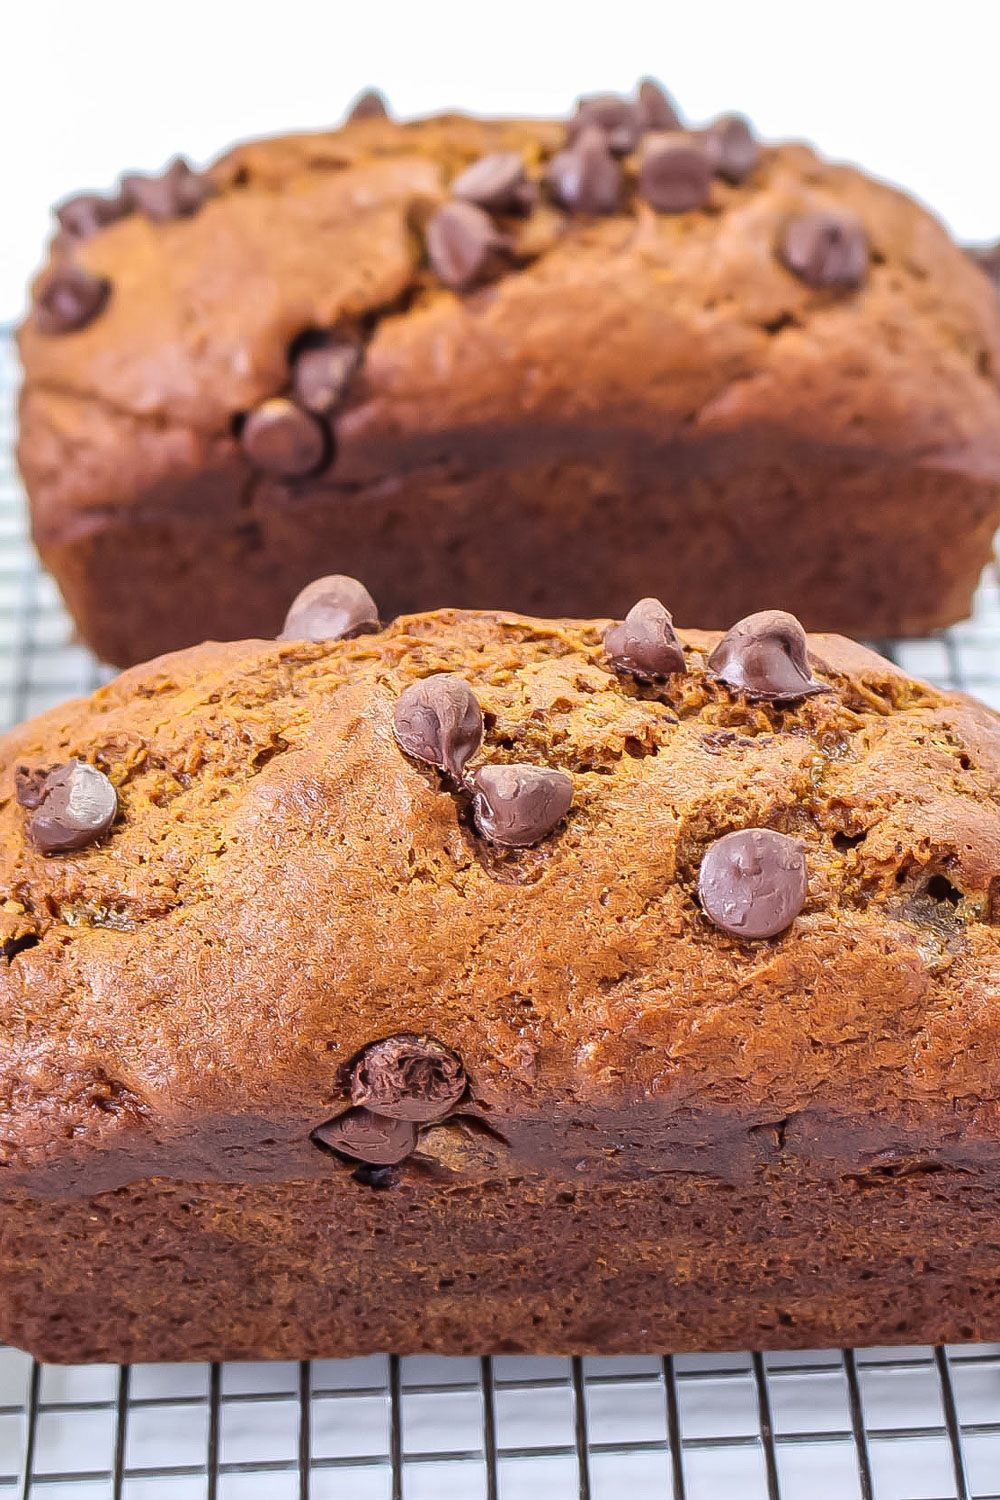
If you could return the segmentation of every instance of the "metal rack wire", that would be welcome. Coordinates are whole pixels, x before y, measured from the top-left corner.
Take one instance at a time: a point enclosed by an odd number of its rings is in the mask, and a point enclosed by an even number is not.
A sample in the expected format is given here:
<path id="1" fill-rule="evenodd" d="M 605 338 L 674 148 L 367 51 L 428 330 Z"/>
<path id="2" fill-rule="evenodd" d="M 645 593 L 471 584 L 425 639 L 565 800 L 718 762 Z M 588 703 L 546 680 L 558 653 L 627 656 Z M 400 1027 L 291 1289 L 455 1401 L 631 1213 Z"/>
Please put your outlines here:
<path id="1" fill-rule="evenodd" d="M 743 1500 L 1000 1500 L 1000 1345 L 772 1354 L 585 1359 L 389 1357 L 293 1364 L 50 1367 L 0 1347 L 0 1500 L 412 1500 Z M 52 581 L 40 574 L 27 538 L 24 507 L 12 466 L 14 358 L 10 340 L 0 327 L 0 728 L 95 686 L 108 675 L 72 637 Z M 969 623 L 927 641 L 877 644 L 909 670 L 941 685 L 966 689 L 1000 709 L 1000 586 L 991 568 Z"/>

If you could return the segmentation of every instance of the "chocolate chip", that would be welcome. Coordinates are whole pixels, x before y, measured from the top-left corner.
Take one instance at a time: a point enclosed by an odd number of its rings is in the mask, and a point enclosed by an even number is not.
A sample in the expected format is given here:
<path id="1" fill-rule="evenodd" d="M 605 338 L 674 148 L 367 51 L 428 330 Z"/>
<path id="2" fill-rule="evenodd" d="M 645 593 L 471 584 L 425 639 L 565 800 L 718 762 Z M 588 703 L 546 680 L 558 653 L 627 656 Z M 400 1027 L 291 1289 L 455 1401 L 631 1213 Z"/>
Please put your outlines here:
<path id="1" fill-rule="evenodd" d="M 685 671 L 685 661 L 682 647 L 673 627 L 671 616 L 656 598 L 644 598 L 631 608 L 622 623 L 609 627 L 604 636 L 605 651 L 615 670 L 645 680 L 660 678 Z"/>
<path id="2" fill-rule="evenodd" d="M 527 847 L 541 841 L 566 816 L 571 805 L 573 793 L 573 779 L 563 771 L 517 763 L 483 766 L 472 778 L 474 797 L 473 814 L 479 832 L 491 842 L 508 847 Z"/>
<path id="3" fill-rule="evenodd" d="M 530 209 L 535 197 L 534 186 L 528 181 L 523 160 L 519 152 L 508 151 L 491 153 L 471 164 L 451 184 L 452 195 L 493 212 L 519 213 Z"/>
<path id="4" fill-rule="evenodd" d="M 578 101 L 575 115 L 567 125 L 571 144 L 586 130 L 596 128 L 601 132 L 610 151 L 616 155 L 626 155 L 635 148 L 642 132 L 643 122 L 638 105 L 617 95 L 605 94 L 583 98 Z"/>
<path id="5" fill-rule="evenodd" d="M 668 131 L 675 131 L 682 128 L 682 122 L 678 111 L 666 91 L 653 78 L 644 78 L 640 83 L 638 91 L 638 110 L 643 130 Z"/>
<path id="6" fill-rule="evenodd" d="M 456 1054 L 432 1037 L 402 1033 L 371 1044 L 360 1054 L 352 1070 L 351 1100 L 389 1118 L 425 1123 L 442 1119 L 451 1113 L 465 1092 L 467 1081 L 463 1066 Z"/>
<path id="7" fill-rule="evenodd" d="M 760 158 L 760 147 L 748 122 L 741 115 L 731 114 L 720 117 L 709 126 L 702 136 L 704 146 L 713 170 L 716 174 L 732 184 L 738 184 L 744 181 L 756 167 Z"/>
<path id="8" fill-rule="evenodd" d="M 511 249 L 509 239 L 498 231 L 490 218 L 483 210 L 468 202 L 455 201 L 446 204 L 435 213 L 426 226 L 426 245 L 431 268 L 443 283 L 455 289 L 465 289 L 494 275 L 498 269 L 502 255 Z"/>
<path id="9" fill-rule="evenodd" d="M 380 1116 L 363 1107 L 352 1107 L 336 1118 L 316 1128 L 312 1133 L 312 1140 L 349 1159 L 379 1166 L 395 1165 L 405 1159 L 416 1146 L 417 1130 L 412 1122 Z"/>
<path id="10" fill-rule="evenodd" d="M 381 1191 L 388 1190 L 396 1186 L 400 1175 L 390 1166 L 374 1166 L 362 1163 L 355 1170 L 352 1174 L 352 1179 L 362 1185 Z"/>
<path id="11" fill-rule="evenodd" d="M 700 208 L 709 200 L 711 186 L 711 166 L 705 149 L 694 138 L 678 133 L 656 133 L 643 139 L 638 176 L 638 193 L 654 208 L 661 212 L 678 213 Z"/>
<path id="12" fill-rule="evenodd" d="M 51 270 L 37 286 L 35 293 L 34 322 L 40 332 L 51 335 L 73 332 L 83 328 L 101 313 L 110 296 L 111 284 L 107 279 L 97 276 L 78 265 L 67 264 Z"/>
<path id="13" fill-rule="evenodd" d="M 55 214 L 62 230 L 74 240 L 87 239 L 111 223 L 125 216 L 127 208 L 120 194 L 110 198 L 95 194 L 79 194 L 65 201 L 56 207 Z"/>
<path id="14" fill-rule="evenodd" d="M 807 892 L 806 851 L 798 841 L 767 829 L 751 828 L 726 835 L 713 844 L 704 855 L 699 872 L 698 893 L 702 907 L 714 924 L 725 932 L 744 939 L 769 938 L 785 930 L 803 908 Z"/>
<path id="15" fill-rule="evenodd" d="M 153 221 L 164 222 L 193 215 L 215 191 L 213 181 L 203 174 L 195 173 L 183 158 L 177 157 L 162 175 L 129 174 L 122 178 L 121 189 L 125 204 Z"/>
<path id="16" fill-rule="evenodd" d="M 389 119 L 389 111 L 386 99 L 382 93 L 375 89 L 368 89 L 361 93 L 349 108 L 344 123 L 351 123 L 361 120 L 377 118 Z"/>
<path id="17" fill-rule="evenodd" d="M 459 676 L 443 673 L 430 676 L 408 686 L 399 697 L 394 714 L 394 734 L 401 748 L 416 759 L 440 768 L 460 782 L 467 762 L 481 744 L 483 732 L 482 712 L 478 700 L 469 685 Z"/>
<path id="18" fill-rule="evenodd" d="M 610 153 L 603 133 L 595 128 L 588 128 L 579 135 L 572 146 L 553 157 L 547 169 L 547 180 L 556 199 L 571 211 L 589 214 L 611 214 L 617 210 L 621 194 L 622 170 Z"/>
<path id="19" fill-rule="evenodd" d="M 751 700 L 789 701 L 830 690 L 828 685 L 814 678 L 808 664 L 806 636 L 800 623 L 793 615 L 779 610 L 766 610 L 751 615 L 738 622 L 725 635 L 708 658 L 708 669 L 731 689 Z"/>
<path id="20" fill-rule="evenodd" d="M 81 849 L 97 841 L 111 828 L 118 811 L 117 792 L 107 776 L 89 763 L 74 759 L 47 771 L 40 786 L 29 776 L 18 790 L 18 798 L 24 806 L 35 808 L 29 827 L 32 840 L 43 853 L 69 852 Z"/>
<path id="21" fill-rule="evenodd" d="M 357 345 L 348 341 L 339 341 L 303 349 L 295 359 L 292 375 L 293 391 L 298 404 L 314 414 L 328 416 L 339 403 L 361 360 L 361 351 Z"/>
<path id="22" fill-rule="evenodd" d="M 26 809 L 33 810 L 39 806 L 43 798 L 46 779 L 53 768 L 42 769 L 19 766 L 15 772 L 15 797 L 17 804 Z"/>
<path id="23" fill-rule="evenodd" d="M 831 288 L 852 289 L 860 285 L 866 274 L 868 262 L 868 244 L 863 226 L 853 217 L 825 212 L 809 212 L 791 218 L 784 224 L 777 252 L 780 259 L 790 271 L 811 287 L 819 289 Z"/>
<path id="24" fill-rule="evenodd" d="M 281 477 L 299 477 L 313 472 L 322 466 L 328 456 L 328 436 L 322 424 L 313 416 L 286 398 L 272 398 L 265 401 L 247 416 L 240 435 L 241 444 L 250 461 L 258 468 Z"/>
<path id="25" fill-rule="evenodd" d="M 380 627 L 377 607 L 367 589 L 357 580 L 344 575 L 331 575 L 313 581 L 297 595 L 289 610 L 282 630 L 277 639 L 281 641 L 307 641 L 318 642 L 351 638 L 378 631 Z"/>

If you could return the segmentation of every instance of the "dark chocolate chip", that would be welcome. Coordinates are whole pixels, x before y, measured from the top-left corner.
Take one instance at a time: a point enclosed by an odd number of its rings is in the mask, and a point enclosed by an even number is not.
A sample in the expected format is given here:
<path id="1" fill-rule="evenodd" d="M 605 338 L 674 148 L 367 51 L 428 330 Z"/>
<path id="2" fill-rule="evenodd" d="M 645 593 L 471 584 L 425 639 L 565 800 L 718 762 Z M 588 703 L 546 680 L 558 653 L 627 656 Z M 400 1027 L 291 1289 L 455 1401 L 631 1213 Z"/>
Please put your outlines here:
<path id="1" fill-rule="evenodd" d="M 446 204 L 433 215 L 426 227 L 426 243 L 429 262 L 434 272 L 443 283 L 455 289 L 466 289 L 496 274 L 503 255 L 511 249 L 509 239 L 499 231 L 485 212 L 470 202 L 455 201 Z"/>
<path id="2" fill-rule="evenodd" d="M 725 635 L 708 658 L 708 669 L 730 688 L 751 700 L 768 700 L 780 703 L 831 690 L 829 686 L 813 677 L 808 661 L 806 637 L 802 626 L 792 614 L 778 610 L 765 610 L 751 615 L 738 622 Z"/>
<path id="3" fill-rule="evenodd" d="M 455 675 L 443 673 L 427 677 L 407 687 L 399 697 L 394 714 L 394 734 L 401 748 L 416 759 L 441 768 L 458 781 L 462 780 L 465 765 L 481 744 L 483 732 L 482 712 L 478 700 L 466 681 Z"/>
<path id="4" fill-rule="evenodd" d="M 807 895 L 807 875 L 805 850 L 797 840 L 764 828 L 750 828 L 728 834 L 709 847 L 702 860 L 697 888 L 702 907 L 714 924 L 726 933 L 745 939 L 765 939 L 784 931 L 801 911 Z"/>
<path id="5" fill-rule="evenodd" d="M 417 1130 L 412 1122 L 380 1116 L 363 1107 L 352 1107 L 336 1118 L 316 1128 L 312 1133 L 312 1140 L 350 1159 L 378 1166 L 392 1166 L 404 1160 L 416 1146 Z"/>
<path id="6" fill-rule="evenodd" d="M 966 252 L 973 261 L 995 282 L 1000 284 L 1000 243 L 990 246 L 966 246 Z"/>
<path id="7" fill-rule="evenodd" d="M 299 477 L 313 472 L 322 466 L 328 454 L 328 436 L 320 420 L 285 398 L 272 398 L 265 401 L 247 416 L 240 435 L 241 444 L 250 461 L 259 469 L 283 477 Z"/>
<path id="8" fill-rule="evenodd" d="M 74 240 L 85 240 L 106 226 L 125 216 L 128 210 L 120 194 L 110 197 L 94 194 L 79 194 L 65 201 L 56 207 L 55 214 L 62 230 Z"/>
<path id="9" fill-rule="evenodd" d="M 854 217 L 826 212 L 807 212 L 789 219 L 783 227 L 778 247 L 778 257 L 789 270 L 808 285 L 818 289 L 832 288 L 853 289 L 860 285 L 866 274 L 869 254 L 867 239 L 863 226 Z"/>
<path id="10" fill-rule="evenodd" d="M 529 210 L 535 198 L 534 186 L 528 181 L 523 160 L 519 152 L 503 151 L 485 155 L 465 169 L 451 184 L 452 195 L 489 211 L 515 213 Z"/>
<path id="11" fill-rule="evenodd" d="M 102 838 L 112 826 L 118 811 L 117 791 L 106 775 L 89 763 L 74 759 L 49 770 L 39 788 L 33 783 L 26 788 L 30 801 L 21 804 L 35 809 L 28 828 L 33 841 L 43 853 L 69 852 L 84 848 Z M 31 801 L 37 794 L 39 801 Z M 19 801 L 23 794 L 19 788 Z"/>
<path id="12" fill-rule="evenodd" d="M 615 670 L 645 680 L 660 678 L 685 671 L 685 661 L 682 647 L 673 627 L 671 616 L 659 600 L 645 597 L 632 607 L 622 623 L 609 627 L 604 636 L 605 651 Z"/>
<path id="13" fill-rule="evenodd" d="M 640 83 L 638 91 L 638 109 L 643 130 L 666 131 L 675 131 L 682 128 L 681 117 L 670 97 L 662 87 L 653 78 L 644 78 Z"/>
<path id="14" fill-rule="evenodd" d="M 521 848 L 533 845 L 550 833 L 569 811 L 573 794 L 573 779 L 564 771 L 523 764 L 500 764 L 482 767 L 471 779 L 474 793 L 473 815 L 479 832 L 491 842 L 504 846 Z"/>
<path id="15" fill-rule="evenodd" d="M 43 798 L 46 779 L 53 768 L 31 768 L 19 765 L 15 772 L 15 798 L 18 805 L 32 811 L 39 806 Z"/>
<path id="16" fill-rule="evenodd" d="M 568 124 L 569 139 L 572 144 L 586 129 L 595 128 L 601 132 L 610 151 L 616 155 L 625 155 L 634 150 L 642 132 L 643 124 L 639 105 L 612 93 L 581 98 L 578 102 L 575 115 Z"/>
<path id="17" fill-rule="evenodd" d="M 313 581 L 297 595 L 289 610 L 282 630 L 277 639 L 281 641 L 308 641 L 317 642 L 351 638 L 378 631 L 380 627 L 377 607 L 367 589 L 357 580 L 345 575 L 331 575 Z"/>
<path id="18" fill-rule="evenodd" d="M 547 179 L 554 195 L 561 204 L 572 211 L 587 214 L 611 214 L 617 210 L 621 196 L 622 170 L 610 153 L 603 133 L 595 128 L 587 128 L 577 137 L 572 146 L 553 157 L 547 169 Z"/>
<path id="19" fill-rule="evenodd" d="M 339 404 L 361 360 L 361 349 L 355 344 L 345 340 L 303 349 L 295 360 L 292 373 L 293 391 L 298 404 L 316 415 L 328 415 Z"/>
<path id="20" fill-rule="evenodd" d="M 40 332 L 51 335 L 69 333 L 83 328 L 101 313 L 110 296 L 111 284 L 107 279 L 97 276 L 78 265 L 66 264 L 51 270 L 37 286 L 35 293 L 34 322 Z"/>
<path id="21" fill-rule="evenodd" d="M 363 91 L 354 101 L 347 112 L 345 123 L 351 123 L 361 120 L 377 118 L 389 119 L 389 111 L 386 99 L 382 93 L 374 88 Z"/>
<path id="22" fill-rule="evenodd" d="M 739 115 L 732 114 L 719 117 L 707 129 L 701 137 L 714 173 L 732 184 L 742 183 L 756 167 L 760 158 L 760 146 L 747 120 Z"/>
<path id="23" fill-rule="evenodd" d="M 705 148 L 695 138 L 679 133 L 658 133 L 647 136 L 643 141 L 639 165 L 638 194 L 658 211 L 673 213 L 686 212 L 703 206 L 710 197 L 712 168 Z"/>
<path id="24" fill-rule="evenodd" d="M 128 207 L 157 222 L 164 222 L 193 215 L 215 191 L 214 183 L 206 175 L 195 173 L 183 158 L 177 157 L 162 175 L 129 174 L 122 178 L 121 188 L 124 201 Z"/>
<path id="25" fill-rule="evenodd" d="M 381 1191 L 388 1190 L 396 1186 L 400 1175 L 390 1166 L 375 1166 L 361 1163 L 352 1174 L 352 1179 L 362 1185 Z"/>
<path id="26" fill-rule="evenodd" d="M 442 1119 L 451 1113 L 465 1092 L 467 1083 L 463 1066 L 456 1054 L 432 1037 L 403 1033 L 369 1045 L 361 1053 L 352 1070 L 351 1087 L 352 1102 L 390 1118 L 425 1123 Z"/>

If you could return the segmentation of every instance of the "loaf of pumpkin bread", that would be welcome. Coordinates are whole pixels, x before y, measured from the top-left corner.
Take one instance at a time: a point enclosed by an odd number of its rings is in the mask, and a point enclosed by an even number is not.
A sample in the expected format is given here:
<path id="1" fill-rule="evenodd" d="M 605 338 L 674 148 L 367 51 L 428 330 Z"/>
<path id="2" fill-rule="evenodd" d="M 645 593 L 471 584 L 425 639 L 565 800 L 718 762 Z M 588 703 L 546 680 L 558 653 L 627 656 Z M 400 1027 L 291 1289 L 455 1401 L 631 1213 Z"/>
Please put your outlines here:
<path id="1" fill-rule="evenodd" d="M 200 176 L 177 161 L 162 178 L 126 177 L 114 196 L 70 199 L 19 339 L 24 371 L 19 453 L 39 548 L 89 645 L 118 666 L 199 641 L 276 633 L 289 597 L 320 570 L 358 574 L 375 590 L 385 615 L 453 604 L 575 616 L 626 610 L 638 596 L 664 591 L 680 617 L 719 627 L 780 597 L 810 627 L 870 637 L 922 633 L 965 616 L 1000 516 L 1000 309 L 993 285 L 930 214 L 903 194 L 797 144 L 764 148 L 736 116 L 688 131 L 663 93 L 647 82 L 637 100 L 585 99 L 570 122 L 442 117 L 400 124 L 366 107 L 344 129 L 240 145 Z"/>
<path id="2" fill-rule="evenodd" d="M 337 578 L 315 586 L 291 613 L 281 639 L 204 645 L 159 659 L 6 735 L 0 746 L 0 1337 L 51 1361 L 336 1356 L 376 1351 L 658 1351 L 1000 1338 L 1000 724 L 988 710 L 924 686 L 871 652 L 834 635 L 805 638 L 791 616 L 768 610 L 719 633 L 675 631 L 662 604 L 645 598 L 619 623 L 449 610 L 403 617 L 383 630 L 361 585 Z"/>

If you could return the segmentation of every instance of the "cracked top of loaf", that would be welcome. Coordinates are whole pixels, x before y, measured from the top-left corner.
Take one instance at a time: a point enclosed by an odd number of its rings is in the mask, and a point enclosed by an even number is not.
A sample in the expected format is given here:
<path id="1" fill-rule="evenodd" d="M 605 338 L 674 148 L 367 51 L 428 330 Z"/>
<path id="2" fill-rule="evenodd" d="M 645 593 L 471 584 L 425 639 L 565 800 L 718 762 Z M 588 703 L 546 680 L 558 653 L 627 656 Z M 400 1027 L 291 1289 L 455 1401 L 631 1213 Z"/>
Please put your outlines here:
<path id="1" fill-rule="evenodd" d="M 918 683 L 878 656 L 839 637 L 809 637 L 810 669 L 825 690 L 791 703 L 750 702 L 707 668 L 718 635 L 680 631 L 687 671 L 647 684 L 613 671 L 602 645 L 607 622 L 546 621 L 509 614 L 444 611 L 401 618 L 377 633 L 325 644 L 253 641 L 203 645 L 131 670 L 92 696 L 51 711 L 0 740 L 0 1182 L 14 1191 L 96 1191 L 146 1175 L 235 1180 L 299 1177 L 340 1169 L 309 1134 L 348 1105 L 344 1067 L 369 1042 L 403 1033 L 433 1036 L 462 1059 L 475 1109 L 505 1143 L 490 1170 L 538 1170 L 557 1160 L 600 1177 L 655 1164 L 736 1173 L 750 1144 L 784 1139 L 789 1120 L 808 1120 L 797 1149 L 849 1159 L 899 1142 L 960 1161 L 996 1148 L 1000 1013 L 1000 725 L 989 709 Z M 404 754 L 393 732 L 395 705 L 409 684 L 443 670 L 467 680 L 482 707 L 486 733 L 468 768 L 514 762 L 566 771 L 573 782 L 569 815 L 534 848 L 504 849 L 486 841 L 446 776 Z M 754 826 L 790 835 L 805 849 L 808 889 L 801 911 L 780 935 L 749 943 L 720 930 L 698 903 L 698 871 L 707 849 L 724 834 Z M 76 758 L 99 767 L 118 790 L 118 819 L 100 841 L 78 852 L 45 854 L 33 843 L 14 778 Z"/>
<path id="2" fill-rule="evenodd" d="M 537 434 L 601 421 L 663 440 L 773 427 L 786 443 L 799 437 L 958 467 L 990 477 L 1000 474 L 1000 310 L 992 285 L 931 215 L 906 196 L 848 167 L 828 164 L 803 144 L 765 148 L 746 181 L 712 180 L 705 204 L 688 212 L 660 212 L 638 192 L 638 158 L 626 157 L 619 208 L 596 216 L 569 211 L 542 189 L 552 160 L 567 144 L 567 126 L 554 121 L 482 120 L 451 115 L 410 123 L 365 118 L 339 130 L 238 146 L 208 171 L 213 193 L 192 216 L 161 222 L 134 211 L 70 246 L 72 263 L 111 289 L 88 325 L 54 336 L 29 315 L 19 334 L 25 374 L 21 451 L 39 528 L 150 496 L 161 483 L 228 463 L 247 414 L 289 389 L 290 359 L 304 336 L 331 329 L 363 344 L 363 360 L 333 420 L 337 484 L 367 484 L 399 463 L 433 462 L 443 431 L 478 433 L 484 446 L 522 424 Z M 463 169 L 496 151 L 519 153 L 537 196 L 528 212 L 493 215 L 502 230 L 503 261 L 485 285 L 450 288 L 428 263 L 427 227 Z M 779 252 L 783 225 L 809 214 L 829 214 L 861 227 L 868 259 L 857 288 L 816 286 L 791 271 Z M 65 262 L 66 246 L 57 242 L 47 274 Z"/>

